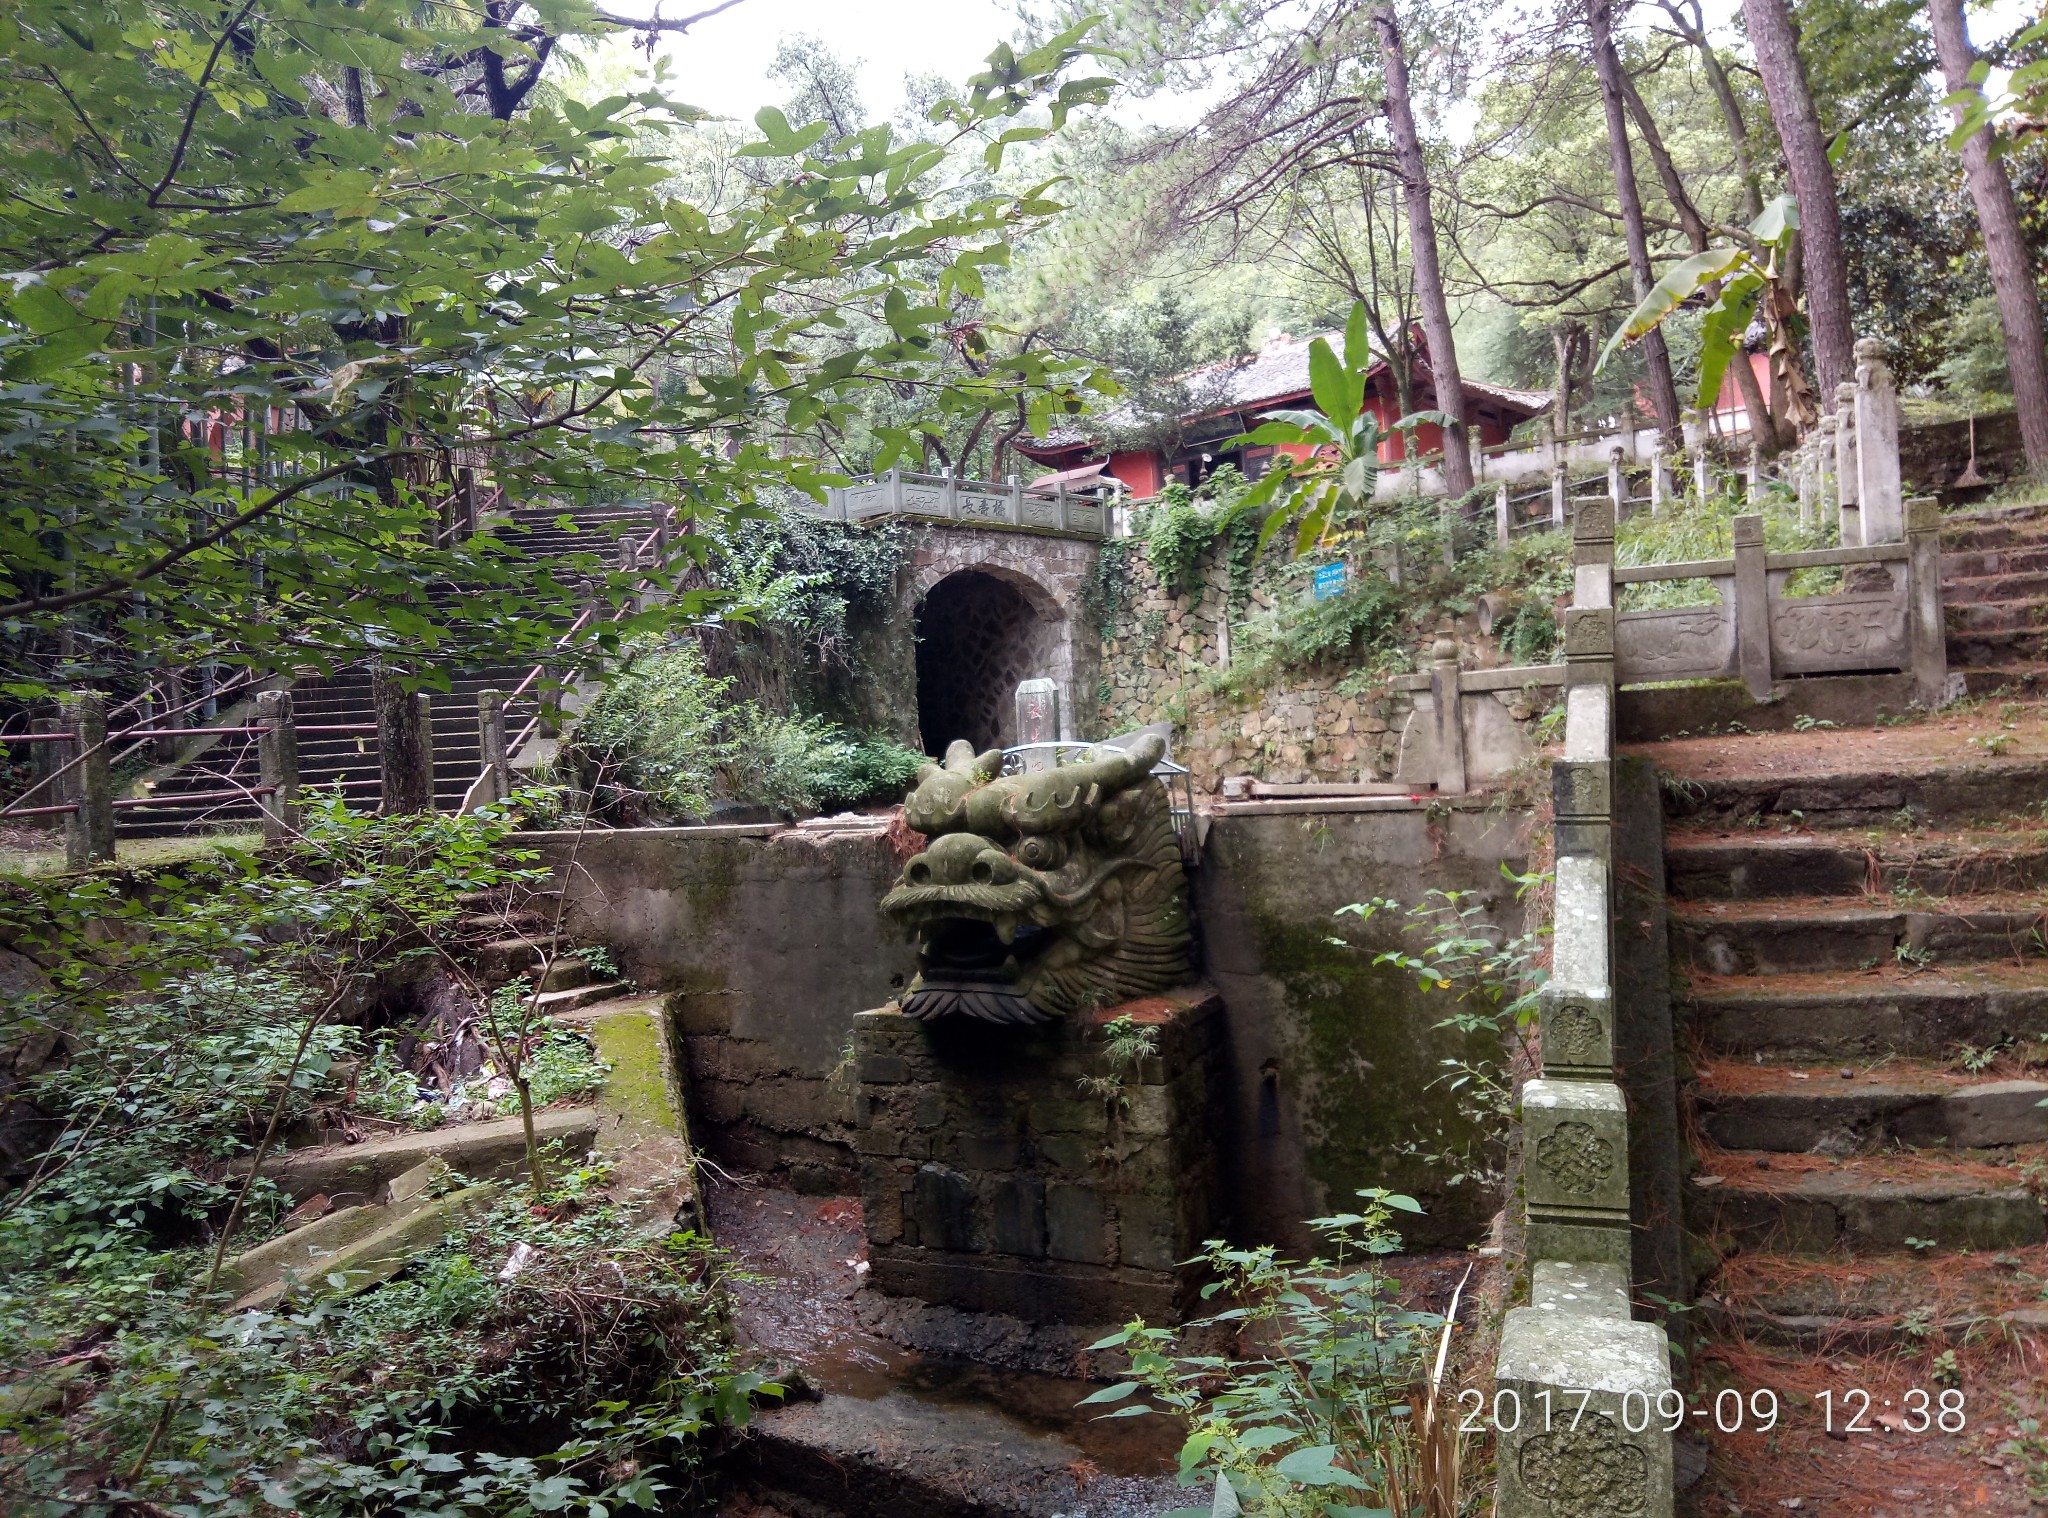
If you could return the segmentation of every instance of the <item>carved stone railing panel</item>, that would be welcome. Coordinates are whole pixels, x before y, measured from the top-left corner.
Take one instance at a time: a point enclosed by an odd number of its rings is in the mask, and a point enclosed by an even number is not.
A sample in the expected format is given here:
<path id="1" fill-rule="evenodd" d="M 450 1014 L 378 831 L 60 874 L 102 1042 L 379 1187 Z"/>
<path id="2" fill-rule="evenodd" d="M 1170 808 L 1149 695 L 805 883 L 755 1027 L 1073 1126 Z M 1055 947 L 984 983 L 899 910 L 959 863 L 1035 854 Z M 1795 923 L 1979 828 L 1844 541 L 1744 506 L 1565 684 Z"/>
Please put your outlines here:
<path id="1" fill-rule="evenodd" d="M 1702 678 L 1722 678 L 1736 674 L 1736 630 L 1733 604 L 1724 601 L 1717 605 L 1628 612 L 1616 616 L 1616 678 L 1623 683 Z"/>
<path id="2" fill-rule="evenodd" d="M 1801 674 L 1909 669 L 1908 600 L 1902 588 L 1892 591 L 1771 600 L 1769 615 L 1771 658 L 1774 674 Z"/>

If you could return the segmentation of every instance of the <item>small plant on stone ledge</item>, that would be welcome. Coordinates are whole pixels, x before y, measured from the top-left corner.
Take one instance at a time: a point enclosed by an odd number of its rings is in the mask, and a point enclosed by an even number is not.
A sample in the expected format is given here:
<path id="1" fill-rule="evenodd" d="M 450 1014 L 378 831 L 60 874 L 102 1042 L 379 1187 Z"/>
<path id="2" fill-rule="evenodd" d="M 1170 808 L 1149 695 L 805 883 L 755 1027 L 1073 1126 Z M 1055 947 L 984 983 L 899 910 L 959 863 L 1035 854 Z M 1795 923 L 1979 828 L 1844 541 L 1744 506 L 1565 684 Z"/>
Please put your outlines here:
<path id="1" fill-rule="evenodd" d="M 1156 1028 L 1137 1024 L 1129 1015 L 1111 1019 L 1103 1028 L 1103 1059 L 1107 1069 L 1098 1073 L 1084 1074 L 1077 1079 L 1077 1086 L 1083 1095 L 1103 1101 L 1113 1117 L 1128 1109 L 1129 1099 L 1125 1091 L 1125 1076 L 1157 1052 L 1158 1032 Z"/>

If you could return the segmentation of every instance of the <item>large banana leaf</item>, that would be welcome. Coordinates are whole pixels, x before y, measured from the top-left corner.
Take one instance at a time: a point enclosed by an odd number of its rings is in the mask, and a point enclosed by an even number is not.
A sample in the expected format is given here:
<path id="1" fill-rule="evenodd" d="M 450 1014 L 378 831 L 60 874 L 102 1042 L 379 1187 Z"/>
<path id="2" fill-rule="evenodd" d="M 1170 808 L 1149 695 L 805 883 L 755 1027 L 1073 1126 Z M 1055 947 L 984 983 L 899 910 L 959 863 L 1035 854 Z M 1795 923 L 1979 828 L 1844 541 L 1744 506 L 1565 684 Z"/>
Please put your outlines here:
<path id="1" fill-rule="evenodd" d="M 1703 317 L 1701 328 L 1700 373 L 1695 405 L 1703 409 L 1712 407 L 1718 398 L 1725 373 L 1742 349 L 1741 338 L 1752 319 L 1765 280 L 1760 272 L 1746 272 L 1730 278 Z"/>
<path id="2" fill-rule="evenodd" d="M 1608 341 L 1596 365 L 1596 373 L 1604 367 L 1618 347 L 1646 335 L 1688 299 L 1709 284 L 1730 274 L 1733 270 L 1755 262 L 1746 250 L 1731 247 L 1709 249 L 1690 257 L 1673 267 L 1650 291 Z"/>

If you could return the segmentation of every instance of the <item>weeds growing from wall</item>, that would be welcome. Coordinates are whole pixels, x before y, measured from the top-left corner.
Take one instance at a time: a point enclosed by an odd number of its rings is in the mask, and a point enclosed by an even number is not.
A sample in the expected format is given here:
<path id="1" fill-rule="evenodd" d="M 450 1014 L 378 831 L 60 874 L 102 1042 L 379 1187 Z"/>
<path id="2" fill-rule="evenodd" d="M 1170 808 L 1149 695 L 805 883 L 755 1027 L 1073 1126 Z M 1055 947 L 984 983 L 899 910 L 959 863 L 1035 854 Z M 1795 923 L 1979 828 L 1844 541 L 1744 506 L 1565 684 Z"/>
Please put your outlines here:
<path id="1" fill-rule="evenodd" d="M 1447 1186 L 1474 1185 L 1496 1191 L 1502 1184 L 1514 1098 L 1515 1058 L 1534 1059 L 1538 997 L 1546 980 L 1547 929 L 1515 935 L 1496 925 L 1481 892 L 1432 889 L 1413 907 L 1387 897 L 1346 905 L 1336 915 L 1357 917 L 1363 925 L 1383 916 L 1400 920 L 1400 932 L 1414 943 L 1377 952 L 1372 961 L 1414 976 L 1421 992 L 1450 1001 L 1447 1012 L 1433 1027 L 1465 1034 L 1485 1034 L 1495 1054 L 1479 1060 L 1461 1056 L 1442 1059 L 1443 1072 L 1435 1083 L 1453 1096 L 1468 1136 L 1453 1137 L 1440 1129 L 1405 1142 L 1401 1152 L 1428 1161 Z M 1517 904 L 1551 880 L 1548 874 L 1515 872 L 1503 863 L 1500 874 L 1513 886 Z"/>

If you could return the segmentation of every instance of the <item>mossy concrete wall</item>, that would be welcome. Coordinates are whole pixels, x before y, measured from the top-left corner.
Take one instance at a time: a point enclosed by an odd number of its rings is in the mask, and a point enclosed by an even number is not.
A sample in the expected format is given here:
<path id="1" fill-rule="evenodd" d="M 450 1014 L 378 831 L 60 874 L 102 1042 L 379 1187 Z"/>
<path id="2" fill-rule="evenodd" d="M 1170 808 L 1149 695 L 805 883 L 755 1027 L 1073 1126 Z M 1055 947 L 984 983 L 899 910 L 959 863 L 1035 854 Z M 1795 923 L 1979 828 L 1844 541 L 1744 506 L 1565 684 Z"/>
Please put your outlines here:
<path id="1" fill-rule="evenodd" d="M 1384 948 L 1418 949 L 1426 937 L 1401 932 L 1402 917 L 1382 913 L 1367 921 L 1334 915 L 1341 906 L 1383 897 L 1414 905 L 1431 889 L 1472 891 L 1498 925 L 1518 930 L 1523 910 L 1501 868 L 1524 869 L 1530 828 L 1527 813 L 1494 813 L 1475 801 L 1439 805 L 1307 812 L 1282 803 L 1227 806 L 1212 820 L 1196 882 L 1197 921 L 1205 956 L 1205 977 L 1218 987 L 1226 1004 L 1234 1143 L 1228 1187 L 1241 1236 L 1309 1247 L 1305 1219 L 1347 1209 L 1357 1189 L 1382 1185 L 1416 1196 L 1427 1212 L 1401 1222 L 1411 1245 L 1464 1244 L 1480 1238 L 1499 1200 L 1478 1184 L 1446 1185 L 1457 1166 L 1412 1150 L 1441 1152 L 1476 1138 L 1475 1124 L 1451 1089 L 1445 1059 L 1499 1057 L 1497 1039 L 1437 1027 L 1456 1007 L 1449 993 L 1423 990 L 1410 972 L 1372 962 Z"/>
<path id="2" fill-rule="evenodd" d="M 1357 1188 L 1383 1184 L 1419 1197 L 1428 1211 L 1404 1230 L 1412 1244 L 1464 1244 L 1480 1236 L 1499 1201 L 1476 1185 L 1446 1186 L 1452 1166 L 1409 1151 L 1446 1148 L 1474 1137 L 1441 1061 L 1498 1054 L 1490 1039 L 1436 1027 L 1454 1008 L 1447 993 L 1421 991 L 1411 973 L 1372 962 L 1377 950 L 1419 942 L 1385 914 L 1367 923 L 1334 915 L 1339 906 L 1383 896 L 1414 904 L 1431 888 L 1475 891 L 1497 923 L 1519 924 L 1523 912 L 1499 867 L 1524 868 L 1528 815 L 1491 811 L 1478 799 L 1421 806 L 1375 800 L 1370 810 L 1301 811 L 1301 803 L 1229 803 L 1212 819 L 1194 882 L 1202 974 L 1224 997 L 1226 1118 L 1212 1137 L 1223 1153 L 1223 1206 L 1241 1239 L 1309 1246 L 1303 1220 L 1345 1208 Z M 910 947 L 880 916 L 877 905 L 901 866 L 885 831 L 712 827 L 527 835 L 564 877 L 575 936 L 611 946 L 624 972 L 647 989 L 665 991 L 697 1140 L 725 1165 L 780 1173 L 804 1189 L 856 1194 L 855 1075 L 847 1056 L 855 1014 L 887 1004 L 915 970 Z"/>
<path id="3" fill-rule="evenodd" d="M 852 1194 L 859 1180 L 851 1133 L 853 1086 L 847 1052 L 854 1014 L 887 1002 L 915 970 L 910 945 L 879 916 L 878 903 L 902 865 L 882 827 L 842 829 L 717 826 L 519 835 L 555 869 L 567 897 L 566 927 L 577 940 L 609 946 L 625 974 L 645 989 L 666 993 L 671 1048 L 679 1052 L 694 1137 L 713 1157 L 730 1166 L 780 1173 L 803 1190 Z"/>

